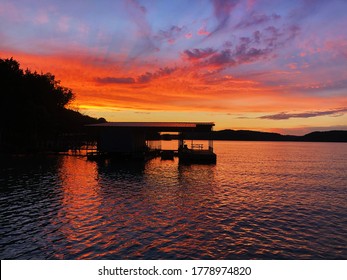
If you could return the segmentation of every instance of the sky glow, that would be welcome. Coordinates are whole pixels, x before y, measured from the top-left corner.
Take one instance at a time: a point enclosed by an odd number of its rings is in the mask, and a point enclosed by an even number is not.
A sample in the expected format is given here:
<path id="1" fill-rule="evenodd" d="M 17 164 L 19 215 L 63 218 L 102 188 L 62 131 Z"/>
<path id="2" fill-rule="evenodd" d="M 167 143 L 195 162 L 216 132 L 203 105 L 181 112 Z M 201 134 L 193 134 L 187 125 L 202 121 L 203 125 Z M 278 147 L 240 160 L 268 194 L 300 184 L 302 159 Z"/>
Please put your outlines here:
<path id="1" fill-rule="evenodd" d="M 0 57 L 5 58 L 12 57 L 20 62 L 22 67 L 38 71 L 53 73 L 63 86 L 71 88 L 76 95 L 76 101 L 72 106 L 93 117 L 104 117 L 110 121 L 215 121 L 217 129 L 250 129 L 295 134 L 299 135 L 314 130 L 347 129 L 347 16 L 347 0 L 308 0 L 298 1 L 252 0 L 148 1 L 133 0 L 115 1 L 51 1 L 0 0 Z"/>

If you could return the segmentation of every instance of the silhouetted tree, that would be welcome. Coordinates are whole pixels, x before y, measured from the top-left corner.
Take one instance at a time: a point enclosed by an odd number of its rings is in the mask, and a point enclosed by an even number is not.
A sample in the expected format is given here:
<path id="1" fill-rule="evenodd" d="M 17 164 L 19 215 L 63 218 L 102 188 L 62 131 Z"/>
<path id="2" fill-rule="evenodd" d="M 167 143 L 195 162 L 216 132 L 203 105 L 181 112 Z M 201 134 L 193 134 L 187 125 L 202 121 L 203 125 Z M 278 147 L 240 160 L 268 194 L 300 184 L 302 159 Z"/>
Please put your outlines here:
<path id="1" fill-rule="evenodd" d="M 28 69 L 24 71 L 20 68 L 20 64 L 12 58 L 7 59 L 0 59 L 0 150 L 26 150 L 44 146 L 42 143 L 55 140 L 63 134 L 79 132 L 85 124 L 101 122 L 98 120 L 66 108 L 67 105 L 74 100 L 75 96 L 71 89 L 61 86 L 60 84 L 51 73 L 41 74 L 33 72 Z"/>

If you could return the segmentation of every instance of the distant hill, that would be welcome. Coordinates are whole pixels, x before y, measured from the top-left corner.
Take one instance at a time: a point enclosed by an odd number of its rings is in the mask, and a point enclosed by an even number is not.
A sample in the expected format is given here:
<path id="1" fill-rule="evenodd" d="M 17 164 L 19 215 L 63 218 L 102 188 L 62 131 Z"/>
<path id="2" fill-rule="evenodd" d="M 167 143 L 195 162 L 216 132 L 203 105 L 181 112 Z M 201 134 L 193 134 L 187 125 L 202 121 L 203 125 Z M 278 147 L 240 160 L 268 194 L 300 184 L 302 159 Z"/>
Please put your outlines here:
<path id="1" fill-rule="evenodd" d="M 224 130 L 213 132 L 213 139 L 218 140 L 236 140 L 259 141 L 295 141 L 318 142 L 347 142 L 347 131 L 335 131 L 314 132 L 307 134 L 303 136 L 283 135 L 276 133 L 263 132 L 243 130 Z"/>
<path id="2" fill-rule="evenodd" d="M 286 136 L 276 133 L 264 132 L 245 130 L 231 130 L 227 130 L 217 131 L 213 132 L 213 139 L 218 140 L 236 140 L 257 141 L 294 141 L 296 140 L 296 136 Z"/>
<path id="3" fill-rule="evenodd" d="M 304 141 L 321 142 L 347 142 L 347 131 L 339 130 L 334 130 L 334 131 L 314 132 L 302 136 L 300 141 Z"/>
<path id="4" fill-rule="evenodd" d="M 284 135 L 277 133 L 263 132 L 247 130 L 234 130 L 226 129 L 228 130 L 215 131 L 208 133 L 186 133 L 185 136 L 186 139 L 202 139 L 223 140 L 246 141 L 292 141 L 315 142 L 347 142 L 347 131 L 341 130 L 328 131 L 320 132 L 313 132 L 302 136 Z M 168 135 L 163 135 L 163 139 L 176 139 L 179 137 Z"/>

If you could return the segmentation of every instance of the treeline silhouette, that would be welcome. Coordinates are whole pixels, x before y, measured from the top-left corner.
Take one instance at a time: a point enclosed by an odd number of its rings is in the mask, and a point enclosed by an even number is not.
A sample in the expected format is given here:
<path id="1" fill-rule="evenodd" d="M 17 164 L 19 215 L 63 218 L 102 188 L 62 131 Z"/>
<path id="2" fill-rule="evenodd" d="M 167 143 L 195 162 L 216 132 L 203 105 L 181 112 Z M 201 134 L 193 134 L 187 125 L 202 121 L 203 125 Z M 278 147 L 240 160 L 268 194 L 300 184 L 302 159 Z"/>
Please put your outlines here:
<path id="1" fill-rule="evenodd" d="M 227 129 L 225 130 L 208 132 L 208 133 L 200 132 L 202 133 L 185 133 L 185 139 L 206 140 L 222 140 L 245 141 L 289 141 L 312 142 L 347 142 L 347 130 L 331 130 L 333 131 L 312 132 L 302 136 L 284 135 L 277 133 L 264 132 L 245 130 L 233 130 Z M 162 139 L 166 140 L 179 139 L 179 135 L 162 134 Z"/>
<path id="2" fill-rule="evenodd" d="M 77 136 L 82 136 L 84 132 L 84 125 L 105 122 L 105 119 L 96 119 L 65 107 L 74 100 L 75 96 L 71 89 L 62 86 L 51 73 L 39 74 L 28 69 L 24 70 L 20 68 L 20 63 L 12 58 L 0 59 L 0 150 L 2 152 L 21 152 L 51 150 L 64 150 L 73 138 L 76 143 Z"/>

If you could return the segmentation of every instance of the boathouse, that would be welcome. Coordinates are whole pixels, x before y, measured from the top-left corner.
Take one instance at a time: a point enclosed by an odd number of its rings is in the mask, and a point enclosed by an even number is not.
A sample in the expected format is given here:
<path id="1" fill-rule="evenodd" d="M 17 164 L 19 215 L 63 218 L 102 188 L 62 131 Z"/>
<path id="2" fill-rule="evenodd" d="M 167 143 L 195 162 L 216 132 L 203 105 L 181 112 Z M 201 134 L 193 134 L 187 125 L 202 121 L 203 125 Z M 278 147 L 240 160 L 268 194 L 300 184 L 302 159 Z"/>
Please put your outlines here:
<path id="1" fill-rule="evenodd" d="M 97 151 L 89 154 L 89 158 L 111 157 L 114 158 L 126 158 L 144 160 L 158 155 L 162 152 L 159 144 L 161 139 L 160 133 L 178 133 L 178 146 L 175 152 L 182 162 L 216 162 L 216 156 L 213 152 L 213 142 L 210 136 L 209 136 L 215 123 L 209 122 L 122 122 L 106 122 L 108 123 L 95 124 L 87 126 L 97 135 Z M 203 135 L 202 140 L 208 140 L 208 148 L 201 145 L 195 145 L 191 140 L 191 146 L 185 145 L 185 140 L 190 139 L 199 139 L 199 135 Z"/>

